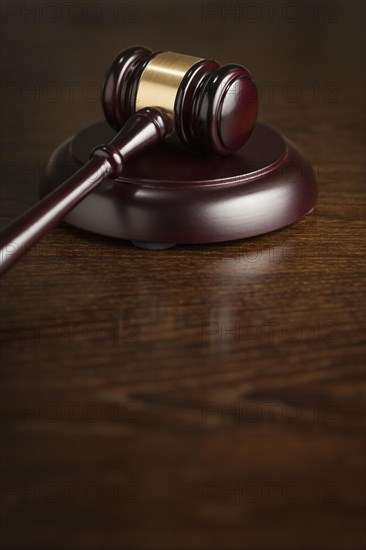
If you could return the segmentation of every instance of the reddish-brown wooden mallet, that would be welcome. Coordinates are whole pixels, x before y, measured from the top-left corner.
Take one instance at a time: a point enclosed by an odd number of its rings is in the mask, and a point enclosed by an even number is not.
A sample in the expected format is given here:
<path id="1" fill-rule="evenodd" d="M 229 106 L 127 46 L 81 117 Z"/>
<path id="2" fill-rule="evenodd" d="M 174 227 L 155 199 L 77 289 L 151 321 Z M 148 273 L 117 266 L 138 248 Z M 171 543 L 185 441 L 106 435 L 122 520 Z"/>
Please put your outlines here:
<path id="1" fill-rule="evenodd" d="M 65 182 L 3 231 L 0 236 L 0 274 L 4 273 L 32 247 L 40 238 L 61 221 L 68 212 L 106 178 L 116 178 L 120 176 L 127 160 L 158 143 L 166 136 L 175 133 L 184 145 L 193 151 L 200 151 L 213 155 L 229 155 L 242 146 L 249 136 L 255 124 L 258 110 L 258 95 L 256 86 L 250 73 L 239 65 L 220 66 L 217 62 L 169 52 L 154 52 L 142 47 L 133 47 L 124 51 L 115 59 L 107 73 L 103 90 L 103 107 L 107 120 L 118 133 L 109 144 L 100 145 L 93 149 L 90 160 Z"/>

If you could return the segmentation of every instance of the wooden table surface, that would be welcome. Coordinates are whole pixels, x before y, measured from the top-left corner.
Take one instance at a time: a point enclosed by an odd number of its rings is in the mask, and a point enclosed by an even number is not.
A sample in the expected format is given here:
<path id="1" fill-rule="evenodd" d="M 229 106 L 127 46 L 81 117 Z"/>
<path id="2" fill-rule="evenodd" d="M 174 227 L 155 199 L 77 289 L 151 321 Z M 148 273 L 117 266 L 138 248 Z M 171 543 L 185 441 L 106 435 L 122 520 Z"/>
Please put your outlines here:
<path id="1" fill-rule="evenodd" d="M 2 160 L 2 220 L 3 226 L 37 200 L 37 188 L 44 164 L 56 146 L 74 132 L 102 118 L 98 96 L 106 67 L 120 49 L 137 44 L 246 64 L 253 71 L 261 89 L 260 120 L 274 126 L 299 145 L 314 165 L 320 190 L 316 212 L 286 229 L 249 240 L 209 246 L 181 246 L 161 252 L 139 250 L 127 243 L 90 235 L 63 225 L 55 229 L 2 280 L 1 331 L 2 344 L 1 407 L 3 453 L 1 482 L 2 547 L 8 549 L 245 550 L 266 549 L 365 549 L 364 299 L 363 290 L 364 260 L 364 2 L 162 2 L 100 2 L 2 2 Z"/>

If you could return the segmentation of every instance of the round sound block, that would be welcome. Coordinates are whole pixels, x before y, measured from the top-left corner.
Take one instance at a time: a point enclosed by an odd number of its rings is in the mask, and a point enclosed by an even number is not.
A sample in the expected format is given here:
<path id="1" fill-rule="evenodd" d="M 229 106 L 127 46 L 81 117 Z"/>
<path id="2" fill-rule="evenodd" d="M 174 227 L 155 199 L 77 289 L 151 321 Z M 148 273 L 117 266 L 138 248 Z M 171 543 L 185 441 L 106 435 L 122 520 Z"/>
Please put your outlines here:
<path id="1" fill-rule="evenodd" d="M 72 210 L 65 219 L 70 225 L 99 234 L 130 240 L 135 244 L 150 248 L 163 248 L 173 244 L 208 243 L 235 240 L 263 234 L 289 225 L 311 211 L 315 205 L 317 193 L 314 175 L 310 164 L 295 145 L 268 126 L 257 124 L 245 145 L 233 156 L 222 158 L 211 158 L 193 155 L 182 147 L 176 139 L 170 139 L 128 163 L 121 178 L 104 182 Z M 82 131 L 59 146 L 50 158 L 46 170 L 46 176 L 41 187 L 41 196 L 46 195 L 82 166 L 89 158 L 90 152 L 96 145 L 106 143 L 113 137 L 114 131 L 105 123 L 98 123 Z"/>

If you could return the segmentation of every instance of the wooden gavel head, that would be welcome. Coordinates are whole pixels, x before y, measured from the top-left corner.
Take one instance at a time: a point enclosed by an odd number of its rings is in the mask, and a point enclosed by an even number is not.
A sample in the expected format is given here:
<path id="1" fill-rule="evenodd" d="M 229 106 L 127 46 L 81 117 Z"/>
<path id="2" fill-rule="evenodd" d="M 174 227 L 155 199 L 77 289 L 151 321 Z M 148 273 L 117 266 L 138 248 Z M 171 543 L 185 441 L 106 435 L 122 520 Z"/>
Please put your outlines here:
<path id="1" fill-rule="evenodd" d="M 110 125 L 116 130 L 120 130 L 124 124 L 136 111 L 148 107 L 153 107 L 160 110 L 167 116 L 171 129 L 185 146 L 192 150 L 200 150 L 213 155 L 229 155 L 242 146 L 251 133 L 256 121 L 258 110 L 258 90 L 251 74 L 246 68 L 235 64 L 220 66 L 217 62 L 169 52 L 154 52 L 143 47 L 133 47 L 125 50 L 116 57 L 109 69 L 106 76 L 103 89 L 102 102 L 105 115 Z"/>

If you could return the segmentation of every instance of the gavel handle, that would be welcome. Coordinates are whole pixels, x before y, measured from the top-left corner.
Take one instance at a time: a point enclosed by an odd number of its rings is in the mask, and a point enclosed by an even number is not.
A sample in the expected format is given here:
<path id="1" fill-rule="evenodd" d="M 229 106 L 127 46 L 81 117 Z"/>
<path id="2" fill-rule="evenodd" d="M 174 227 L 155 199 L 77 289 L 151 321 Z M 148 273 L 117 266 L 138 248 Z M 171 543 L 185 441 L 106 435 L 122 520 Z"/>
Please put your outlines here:
<path id="1" fill-rule="evenodd" d="M 145 108 L 133 115 L 108 145 L 99 145 L 92 151 L 90 160 L 72 176 L 0 233 L 0 277 L 8 270 L 33 246 L 49 231 L 57 225 L 69 211 L 73 208 L 107 177 L 113 179 L 120 175 L 127 160 L 131 157 L 151 147 L 162 140 L 168 134 L 169 124 L 167 118 L 159 110 L 151 108 Z"/>

